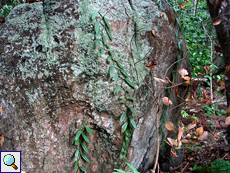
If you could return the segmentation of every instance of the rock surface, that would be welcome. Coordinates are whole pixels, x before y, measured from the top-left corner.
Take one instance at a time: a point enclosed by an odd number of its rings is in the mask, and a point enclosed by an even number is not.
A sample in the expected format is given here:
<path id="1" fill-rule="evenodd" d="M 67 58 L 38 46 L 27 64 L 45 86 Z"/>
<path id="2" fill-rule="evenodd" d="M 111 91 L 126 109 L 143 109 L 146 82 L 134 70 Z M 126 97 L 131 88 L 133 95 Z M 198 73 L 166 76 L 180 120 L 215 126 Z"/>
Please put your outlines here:
<path id="1" fill-rule="evenodd" d="M 125 169 L 124 161 L 118 158 L 122 147 L 123 134 L 121 128 L 123 124 L 119 119 L 125 108 L 121 103 L 119 97 L 124 94 L 122 90 L 116 94 L 112 94 L 115 87 L 122 82 L 120 78 L 116 84 L 112 85 L 108 72 L 111 63 L 106 62 L 107 54 L 103 53 L 99 58 L 97 54 L 101 47 L 95 49 L 93 40 L 94 24 L 90 17 L 93 12 L 100 9 L 101 14 L 105 14 L 111 26 L 111 32 L 114 40 L 110 44 L 113 51 L 119 54 L 118 60 L 125 68 L 130 78 L 137 86 L 129 94 L 137 100 L 128 104 L 134 107 L 138 115 L 134 117 L 137 127 L 134 131 L 127 158 L 131 164 L 142 173 L 153 167 L 157 147 L 156 122 L 157 103 L 155 99 L 160 91 L 161 84 L 155 81 L 151 83 L 150 72 L 156 77 L 163 78 L 168 68 L 167 76 L 177 84 L 183 82 L 177 70 L 188 66 L 184 41 L 173 11 L 163 0 L 158 3 L 148 0 L 102 0 L 98 1 L 92 0 L 45 0 L 44 3 L 40 2 L 29 4 L 21 4 L 15 7 L 6 18 L 6 22 L 0 25 L 0 103 L 2 107 L 0 131 L 5 137 L 4 147 L 0 147 L 1 151 L 21 151 L 22 155 L 21 169 L 26 172 L 62 172 L 77 172 L 74 168 L 74 155 L 77 148 L 74 144 L 76 132 L 83 127 L 83 122 L 93 130 L 94 135 L 88 135 L 91 144 L 87 144 L 89 152 L 88 157 L 91 163 L 80 162 L 86 169 L 88 173 L 110 173 L 116 168 Z M 165 136 L 166 131 L 163 123 L 170 120 L 176 125 L 178 120 L 180 108 L 167 112 L 160 99 L 160 109 L 158 113 L 160 121 L 160 137 Z M 169 95 L 169 90 L 162 91 L 162 96 L 170 96 L 173 103 L 170 108 L 177 105 L 181 100 L 175 97 L 174 91 Z M 157 67 L 151 70 L 144 67 L 149 64 L 151 58 L 157 59 Z M 179 87 L 179 93 L 182 97 L 186 87 Z M 170 67 L 170 65 L 179 59 L 183 60 Z M 156 36 L 151 35 L 153 28 L 156 32 Z M 130 43 L 133 36 L 132 44 L 132 54 L 131 52 Z M 130 88 L 124 84 L 124 88 Z M 148 87 L 154 92 L 154 96 Z"/>

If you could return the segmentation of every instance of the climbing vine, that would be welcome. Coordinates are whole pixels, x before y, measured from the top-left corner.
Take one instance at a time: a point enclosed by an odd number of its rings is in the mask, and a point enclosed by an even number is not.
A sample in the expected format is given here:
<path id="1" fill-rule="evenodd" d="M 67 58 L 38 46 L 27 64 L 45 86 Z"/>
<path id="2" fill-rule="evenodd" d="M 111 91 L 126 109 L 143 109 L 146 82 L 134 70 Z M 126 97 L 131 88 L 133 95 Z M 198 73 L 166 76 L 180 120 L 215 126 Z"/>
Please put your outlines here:
<path id="1" fill-rule="evenodd" d="M 120 155 L 120 160 L 125 155 L 127 155 L 128 147 L 129 146 L 131 137 L 135 128 L 136 128 L 136 124 L 134 119 L 133 116 L 137 114 L 134 108 L 127 103 L 136 101 L 135 97 L 129 97 L 129 93 L 134 89 L 135 89 L 136 85 L 131 81 L 129 76 L 125 69 L 119 61 L 118 55 L 114 53 L 111 49 L 111 45 L 109 44 L 107 40 L 113 41 L 112 40 L 112 36 L 110 30 L 110 26 L 105 16 L 100 13 L 100 10 L 93 12 L 93 13 L 90 18 L 94 21 L 97 17 L 97 19 L 94 25 L 94 40 L 95 48 L 99 47 L 100 43 L 102 43 L 102 47 L 98 53 L 99 54 L 96 55 L 101 56 L 104 51 L 107 51 L 108 56 L 106 61 L 112 65 L 109 68 L 109 73 L 111 80 L 111 85 L 113 85 L 119 80 L 121 80 L 121 84 L 118 84 L 113 91 L 113 94 L 117 94 L 120 90 L 123 90 L 123 95 L 118 98 L 122 100 L 121 104 L 125 105 L 126 109 L 120 116 L 120 120 L 123 124 L 121 129 L 124 134 L 124 138 L 123 140 L 122 147 Z M 130 89 L 127 89 L 126 85 L 128 85 Z"/>

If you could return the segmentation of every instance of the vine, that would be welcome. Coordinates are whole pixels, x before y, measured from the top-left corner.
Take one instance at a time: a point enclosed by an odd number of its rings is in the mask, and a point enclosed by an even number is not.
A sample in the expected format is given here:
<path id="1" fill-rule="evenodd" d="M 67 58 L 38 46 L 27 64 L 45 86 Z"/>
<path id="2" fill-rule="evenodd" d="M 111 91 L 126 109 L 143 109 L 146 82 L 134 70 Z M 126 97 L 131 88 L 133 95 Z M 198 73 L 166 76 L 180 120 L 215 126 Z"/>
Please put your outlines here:
<path id="1" fill-rule="evenodd" d="M 136 127 L 136 124 L 133 115 L 137 115 L 136 114 L 135 108 L 131 106 L 130 107 L 128 103 L 136 101 L 135 97 L 129 97 L 129 93 L 133 90 L 129 90 L 134 88 L 135 90 L 136 86 L 129 78 L 129 76 L 125 69 L 122 65 L 118 60 L 118 55 L 113 52 L 110 47 L 112 46 L 107 42 L 108 38 L 111 42 L 112 40 L 112 36 L 110 30 L 110 26 L 105 16 L 100 13 L 100 10 L 99 10 L 92 13 L 91 18 L 94 21 L 97 17 L 97 19 L 94 25 L 94 40 L 95 48 L 99 47 L 99 46 L 101 42 L 103 46 L 101 50 L 102 51 L 99 51 L 97 55 L 100 56 L 105 52 L 103 51 L 107 51 L 108 56 L 107 58 L 107 62 L 112 64 L 109 68 L 109 75 L 112 81 L 111 85 L 113 85 L 119 80 L 117 79 L 121 80 L 121 84 L 117 85 L 113 91 L 113 94 L 117 94 L 120 90 L 123 90 L 124 94 L 118 98 L 122 100 L 121 104 L 125 105 L 126 109 L 121 115 L 120 118 L 120 122 L 124 122 L 121 130 L 124 134 L 124 139 L 123 139 L 121 152 L 119 157 L 122 159 L 124 155 L 127 155 L 128 148 L 133 132 Z M 126 89 L 128 88 L 123 84 L 127 84 L 130 89 Z M 100 16 L 97 15 L 99 14 Z"/>

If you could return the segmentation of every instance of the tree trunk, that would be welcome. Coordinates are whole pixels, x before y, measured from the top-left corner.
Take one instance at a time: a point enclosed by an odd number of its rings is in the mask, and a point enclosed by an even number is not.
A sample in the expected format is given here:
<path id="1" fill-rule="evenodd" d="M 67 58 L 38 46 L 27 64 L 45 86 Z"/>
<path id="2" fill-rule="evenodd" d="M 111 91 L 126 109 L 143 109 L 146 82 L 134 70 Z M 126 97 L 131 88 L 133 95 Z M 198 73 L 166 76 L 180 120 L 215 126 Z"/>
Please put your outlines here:
<path id="1" fill-rule="evenodd" d="M 86 125 L 92 129 L 94 135 L 85 132 L 91 143 L 83 142 L 88 148 L 89 154 L 82 150 L 89 160 L 90 164 L 80 158 L 79 165 L 84 166 L 88 173 L 112 173 L 115 168 L 125 169 L 124 160 L 119 159 L 123 144 L 125 133 L 120 129 L 125 122 L 129 122 L 130 133 L 132 133 L 130 122 L 132 116 L 137 125 L 130 139 L 127 157 L 130 163 L 142 173 L 153 167 L 158 142 L 156 121 L 159 123 L 160 141 L 164 139 L 167 132 L 164 123 L 171 120 L 176 127 L 180 114 L 180 107 L 168 112 L 161 100 L 163 95 L 169 97 L 173 103 L 169 109 L 181 103 L 181 99 L 175 96 L 174 89 L 163 90 L 159 104 L 155 101 L 163 85 L 150 77 L 154 76 L 160 78 L 164 78 L 165 72 L 167 77 L 176 84 L 184 82 L 178 72 L 179 68 L 188 68 L 188 61 L 182 33 L 179 29 L 174 11 L 163 1 L 158 4 L 150 0 L 128 0 L 124 1 L 116 0 L 44 0 L 46 1 L 27 4 L 21 4 L 15 7 L 11 13 L 6 17 L 6 22 L 0 26 L 0 103 L 2 107 L 0 130 L 0 134 L 4 134 L 5 138 L 4 145 L 0 147 L 1 151 L 21 151 L 22 157 L 21 169 L 26 172 L 77 172 L 74 168 L 74 155 L 79 145 L 74 145 L 76 133 Z M 111 45 L 110 50 L 120 55 L 112 57 L 118 61 L 105 61 L 109 55 L 107 51 L 102 52 L 101 56 L 97 55 L 104 47 L 102 43 L 95 49 L 93 37 L 95 33 L 94 28 L 95 20 L 91 21 L 91 14 L 98 9 L 107 18 L 110 25 L 110 31 L 113 37 L 111 42 L 107 37 L 107 42 Z M 178 86 L 178 93 L 182 98 L 186 90 L 186 87 Z M 156 63 L 156 68 L 149 69 L 145 66 L 151 64 L 153 58 Z M 118 77 L 116 84 L 111 85 L 112 79 L 117 73 Z M 121 123 L 120 118 L 125 111 L 128 115 Z M 122 86 L 114 95 L 115 88 Z M 156 35 L 151 34 L 154 28 Z M 111 66 L 116 67 L 109 72 Z M 122 102 L 126 101 L 126 107 Z M 98 15 L 97 20 L 102 18 Z M 177 60 L 181 60 L 173 65 Z M 133 82 L 131 84 L 126 79 Z M 131 109 L 135 109 L 136 114 Z M 121 98 L 125 95 L 126 99 Z M 133 96 L 136 100 L 132 101 Z"/>

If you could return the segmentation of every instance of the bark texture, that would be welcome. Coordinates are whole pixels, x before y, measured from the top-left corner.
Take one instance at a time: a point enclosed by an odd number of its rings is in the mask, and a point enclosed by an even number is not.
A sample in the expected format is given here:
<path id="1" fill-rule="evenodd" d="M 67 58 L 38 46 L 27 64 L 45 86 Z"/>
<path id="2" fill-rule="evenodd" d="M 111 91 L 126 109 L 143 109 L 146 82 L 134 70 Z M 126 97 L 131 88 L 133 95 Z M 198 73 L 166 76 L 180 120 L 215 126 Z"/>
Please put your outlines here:
<path id="1" fill-rule="evenodd" d="M 0 133 L 5 135 L 4 147 L 0 147 L 1 151 L 22 151 L 22 171 L 35 173 L 44 172 L 77 172 L 74 168 L 74 155 L 77 148 L 74 144 L 76 132 L 83 126 L 82 121 L 93 130 L 94 135 L 89 135 L 90 144 L 88 146 L 89 154 L 86 154 L 91 163 L 81 161 L 79 165 L 84 165 L 88 173 L 111 173 L 116 168 L 125 169 L 124 161 L 119 159 L 124 134 L 121 131 L 120 116 L 126 109 L 119 97 L 124 94 L 123 90 L 113 95 L 113 91 L 120 83 L 126 90 L 131 88 L 120 79 L 113 85 L 108 73 L 111 63 L 106 62 L 107 52 L 98 58 L 97 54 L 103 46 L 95 49 L 93 40 L 94 28 L 94 22 L 89 18 L 95 10 L 101 9 L 101 14 L 105 14 L 111 26 L 111 32 L 114 40 L 110 44 L 113 51 L 119 54 L 118 60 L 125 68 L 130 78 L 136 85 L 135 89 L 131 89 L 129 95 L 135 97 L 136 101 L 127 103 L 135 108 L 137 114 L 134 118 L 137 126 L 133 134 L 127 157 L 131 164 L 143 173 L 153 166 L 157 146 L 156 127 L 156 119 L 157 105 L 155 99 L 158 95 L 161 84 L 155 81 L 151 83 L 150 70 L 144 66 L 150 63 L 150 59 L 154 58 L 157 62 L 157 68 L 152 70 L 152 74 L 157 77 L 162 78 L 169 67 L 167 76 L 177 84 L 183 82 L 177 71 L 180 67 L 187 68 L 186 50 L 182 35 L 178 27 L 176 16 L 172 9 L 163 1 L 156 3 L 150 0 L 102 0 L 98 1 L 90 0 L 45 0 L 44 3 L 40 2 L 29 4 L 22 4 L 15 7 L 12 12 L 8 15 L 4 24 L 0 25 L 0 103 L 3 110 L 0 117 Z M 163 124 L 169 120 L 176 125 L 180 114 L 180 107 L 168 112 L 163 108 L 158 113 L 160 121 L 160 140 L 167 132 Z M 164 90 L 161 96 L 169 96 L 173 103 L 170 108 L 179 104 L 182 100 L 175 97 L 173 91 L 169 94 L 171 90 Z M 179 95 L 183 96 L 185 89 L 182 85 L 179 89 Z M 133 35 L 135 35 L 132 44 L 132 56 L 131 54 L 130 43 Z M 179 59 L 183 60 L 170 67 L 170 65 Z M 157 32 L 155 38 L 152 34 L 153 29 Z M 154 97 L 149 89 L 147 85 L 154 91 Z M 164 107 L 160 99 L 160 108 Z"/>

